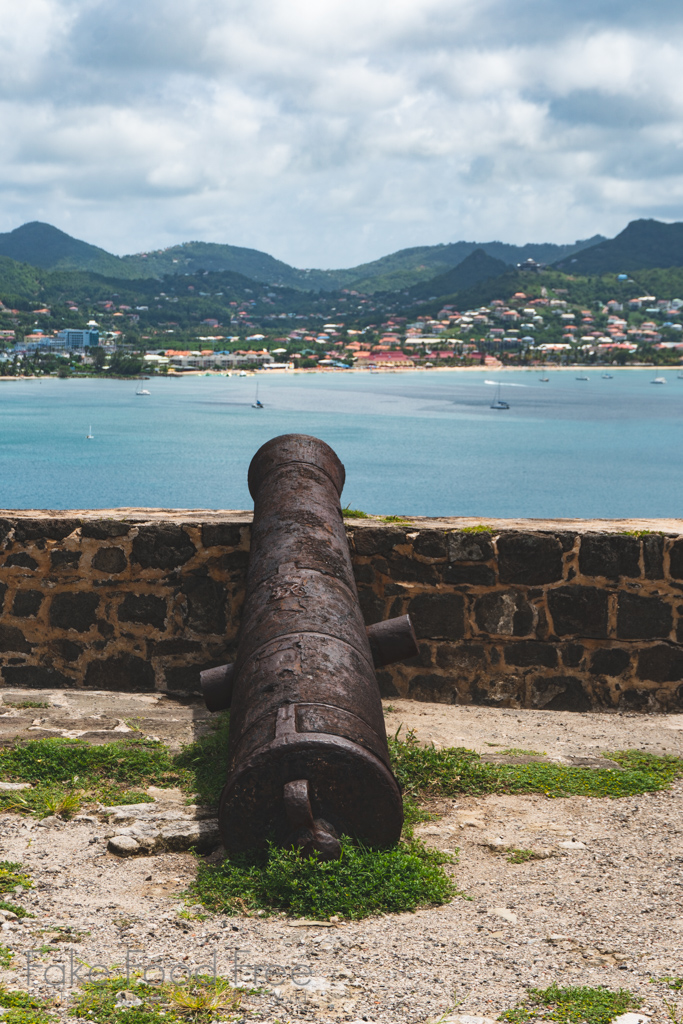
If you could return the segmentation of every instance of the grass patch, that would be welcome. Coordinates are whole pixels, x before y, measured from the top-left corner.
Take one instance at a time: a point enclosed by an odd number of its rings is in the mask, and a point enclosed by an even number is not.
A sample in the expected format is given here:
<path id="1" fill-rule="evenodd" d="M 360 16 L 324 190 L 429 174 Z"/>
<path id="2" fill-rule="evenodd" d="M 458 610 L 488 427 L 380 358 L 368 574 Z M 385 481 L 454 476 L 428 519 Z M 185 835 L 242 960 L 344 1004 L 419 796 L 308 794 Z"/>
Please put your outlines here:
<path id="1" fill-rule="evenodd" d="M 547 855 L 536 853 L 534 850 L 517 848 L 510 846 L 506 847 L 490 844 L 488 848 L 491 852 L 502 855 L 506 854 L 506 860 L 510 863 L 518 864 L 525 863 L 532 860 L 542 860 L 547 859 Z"/>
<path id="2" fill-rule="evenodd" d="M 498 1021 L 506 1021 L 512 1024 L 524 1024 L 539 1018 L 559 1024 L 609 1024 L 614 1018 L 628 1010 L 637 1009 L 643 1001 L 627 990 L 612 991 L 604 987 L 591 988 L 587 987 L 559 987 L 554 984 L 545 989 L 531 989 L 527 998 L 512 1009 L 506 1011 L 498 1017 Z"/>
<path id="3" fill-rule="evenodd" d="M 673 991 L 683 991 L 683 977 L 664 976 L 656 980 L 667 985 L 666 986 Z"/>
<path id="4" fill-rule="evenodd" d="M 0 775 L 4 780 L 30 782 L 34 789 L 0 795 L 0 810 L 31 814 L 41 817 L 54 814 L 64 818 L 70 818 L 84 803 L 98 801 L 106 805 L 151 802 L 152 798 L 139 786 L 178 787 L 204 804 L 217 804 L 227 767 L 228 714 L 217 716 L 214 731 L 174 755 L 160 742 L 145 739 L 125 740 L 94 746 L 84 741 L 53 738 L 18 743 L 0 751 Z"/>
<path id="5" fill-rule="evenodd" d="M 371 518 L 367 513 L 361 510 L 357 509 L 352 509 L 347 506 L 342 509 L 343 518 L 349 518 L 364 519 Z"/>
<path id="6" fill-rule="evenodd" d="M 493 534 L 493 529 L 491 526 L 483 524 L 479 524 L 471 527 L 463 527 L 453 532 L 467 534 Z"/>
<path id="7" fill-rule="evenodd" d="M 409 524 L 411 521 L 402 516 L 391 515 L 389 516 L 382 516 L 378 517 L 381 521 L 389 523 L 396 523 Z"/>
<path id="8" fill-rule="evenodd" d="M 360 919 L 379 913 L 413 911 L 419 907 L 441 905 L 457 895 L 456 887 L 443 869 L 444 864 L 453 862 L 452 856 L 427 848 L 417 840 L 409 839 L 390 849 L 374 850 L 353 844 L 348 838 L 342 838 L 342 856 L 336 861 L 321 862 L 317 856 L 303 859 L 296 850 L 285 850 L 270 846 L 264 858 L 258 860 L 245 857 L 230 858 L 220 865 L 199 864 L 197 877 L 187 893 L 213 911 L 228 914 L 283 911 L 295 916 L 320 920 L 336 915 L 349 919 Z"/>
<path id="9" fill-rule="evenodd" d="M 139 979 L 112 978 L 84 983 L 73 1001 L 69 1015 L 87 1019 L 100 1024 L 166 1024 L 170 1021 L 190 1021 L 199 1024 L 209 1024 L 214 1020 L 231 1021 L 237 1018 L 242 996 L 241 991 L 233 989 L 225 979 L 201 977 L 186 984 L 155 983 L 151 984 Z M 141 1001 L 141 1005 L 128 1006 L 116 998 L 122 992 L 128 992 Z"/>
<path id="10" fill-rule="evenodd" d="M 499 754 L 511 756 L 546 756 L 546 752 L 541 752 L 519 748 L 509 747 L 501 750 Z"/>
<path id="11" fill-rule="evenodd" d="M 397 733 L 389 742 L 393 769 L 406 794 L 415 798 L 430 796 L 482 795 L 488 793 L 540 793 L 554 798 L 574 795 L 617 798 L 667 789 L 675 779 L 683 776 L 683 759 L 668 755 L 660 756 L 633 751 L 610 753 L 608 757 L 619 764 L 623 770 L 593 769 L 539 762 L 521 765 L 494 764 L 483 762 L 476 752 L 463 748 L 421 747 L 410 733 L 405 741 L 400 741 Z"/>
<path id="12" fill-rule="evenodd" d="M 0 1007 L 7 1008 L 1 1019 L 8 1024 L 49 1024 L 51 1019 L 47 1011 L 46 1001 L 40 998 L 21 991 L 8 991 L 4 986 L 0 986 Z"/>
<path id="13" fill-rule="evenodd" d="M 4 968 L 9 968 L 14 955 L 13 951 L 7 946 L 3 944 L 0 944 L 0 966 Z"/>
<path id="14" fill-rule="evenodd" d="M 45 701 L 38 701 L 26 699 L 27 700 L 13 701 L 4 700 L 3 703 L 6 706 L 18 709 L 46 709 L 51 706 L 49 702 Z"/>

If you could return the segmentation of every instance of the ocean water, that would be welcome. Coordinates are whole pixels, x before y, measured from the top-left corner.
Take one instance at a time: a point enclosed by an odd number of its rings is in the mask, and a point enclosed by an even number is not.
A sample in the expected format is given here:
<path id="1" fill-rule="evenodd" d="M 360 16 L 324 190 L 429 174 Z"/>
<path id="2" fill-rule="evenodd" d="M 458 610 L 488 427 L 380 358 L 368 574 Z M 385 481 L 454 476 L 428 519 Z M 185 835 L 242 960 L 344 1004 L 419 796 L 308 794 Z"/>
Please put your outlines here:
<path id="1" fill-rule="evenodd" d="M 342 503 L 376 514 L 561 517 L 666 517 L 683 515 L 683 381 L 674 370 L 614 370 L 610 381 L 590 369 L 584 382 L 572 371 L 548 371 L 549 383 L 541 383 L 539 371 L 476 371 L 276 375 L 258 380 L 263 410 L 251 408 L 256 396 L 255 378 L 203 377 L 149 380 L 150 397 L 137 397 L 135 381 L 76 380 L 0 381 L 0 508 L 99 508 L 129 506 L 242 509 L 253 507 L 246 485 L 248 462 L 261 444 L 278 433 L 299 432 L 320 436 L 334 448 L 345 465 L 347 477 Z M 498 379 L 509 410 L 491 410 Z M 654 375 L 665 376 L 666 385 L 652 385 Z"/>

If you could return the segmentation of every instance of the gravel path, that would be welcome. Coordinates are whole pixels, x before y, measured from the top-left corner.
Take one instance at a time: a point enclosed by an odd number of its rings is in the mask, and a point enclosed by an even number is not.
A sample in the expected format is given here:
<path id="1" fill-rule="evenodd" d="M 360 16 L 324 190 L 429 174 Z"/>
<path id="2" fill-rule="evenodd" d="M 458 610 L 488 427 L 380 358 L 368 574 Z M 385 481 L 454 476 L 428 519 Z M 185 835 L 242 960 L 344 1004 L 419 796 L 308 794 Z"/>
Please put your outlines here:
<path id="1" fill-rule="evenodd" d="M 4 925 L 0 940 L 15 950 L 14 968 L 1 972 L 5 983 L 26 988 L 26 953 L 31 950 L 32 987 L 47 991 L 46 978 L 61 982 L 59 965 L 86 964 L 162 966 L 211 967 L 239 982 L 254 981 L 269 992 L 244 999 L 245 1021 L 328 1020 L 332 1021 L 421 1022 L 448 1013 L 493 1017 L 522 998 L 529 986 L 581 984 L 629 988 L 643 997 L 643 1011 L 656 1023 L 670 1020 L 663 1000 L 678 1001 L 679 1020 L 683 1020 L 683 993 L 673 993 L 650 978 L 683 974 L 683 781 L 668 792 L 619 800 L 530 796 L 491 796 L 440 802 L 441 818 L 416 829 L 426 842 L 443 849 L 460 851 L 455 877 L 464 895 L 442 908 L 325 927 L 295 926 L 285 919 L 231 918 L 210 915 L 204 920 L 185 920 L 177 915 L 185 904 L 177 897 L 194 875 L 195 861 L 187 852 L 120 859 L 107 852 L 106 825 L 95 816 L 83 815 L 68 823 L 39 823 L 9 815 L 0 816 L 0 852 L 3 859 L 24 861 L 37 886 L 15 897 L 36 917 Z M 496 751 L 490 744 L 537 749 L 562 759 L 629 747 L 681 753 L 683 716 L 668 717 L 507 711 L 392 702 L 399 710 L 387 712 L 390 729 L 396 716 L 420 738 Z M 532 849 L 544 857 L 521 864 L 509 864 L 500 847 Z"/>

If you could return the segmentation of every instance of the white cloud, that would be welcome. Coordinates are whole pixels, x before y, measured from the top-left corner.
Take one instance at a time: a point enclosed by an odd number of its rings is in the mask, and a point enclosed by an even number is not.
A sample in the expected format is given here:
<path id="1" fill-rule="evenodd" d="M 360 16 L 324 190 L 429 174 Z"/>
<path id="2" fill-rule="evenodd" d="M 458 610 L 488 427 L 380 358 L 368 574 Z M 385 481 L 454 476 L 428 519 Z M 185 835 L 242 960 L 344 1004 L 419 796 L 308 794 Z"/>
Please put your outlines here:
<path id="1" fill-rule="evenodd" d="M 677 78 L 681 10 L 664 2 L 650 16 L 634 1 L 563 4 L 552 0 L 479 0 L 134 0 L 26 0 L 20 5 L 0 0 L 3 13 L 0 67 L 0 231 L 37 217 L 120 253 L 196 238 L 259 247 L 298 265 L 346 266 L 404 246 L 463 238 L 564 241 L 598 232 L 614 233 L 635 216 L 681 217 L 683 113 Z"/>

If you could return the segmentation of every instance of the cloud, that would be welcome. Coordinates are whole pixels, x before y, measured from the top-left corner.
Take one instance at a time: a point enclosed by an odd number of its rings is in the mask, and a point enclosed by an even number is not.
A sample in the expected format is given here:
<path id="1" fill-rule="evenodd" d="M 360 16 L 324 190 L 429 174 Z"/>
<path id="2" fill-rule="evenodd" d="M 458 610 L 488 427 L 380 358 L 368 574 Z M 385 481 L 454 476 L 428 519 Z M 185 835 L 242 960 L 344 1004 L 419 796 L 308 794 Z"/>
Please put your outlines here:
<path id="1" fill-rule="evenodd" d="M 662 0 L 654 13 L 634 2 L 523 0 L 515 6 L 501 0 L 150 0 L 24 0 L 5 11 L 0 56 L 0 231 L 37 217 L 116 252 L 134 251 L 194 238 L 254 246 L 302 266 L 348 266 L 404 246 L 453 240 L 559 241 L 617 231 L 636 216 L 681 217 L 683 113 L 677 82 L 679 60 L 675 41 L 683 19 L 681 6 Z"/>

